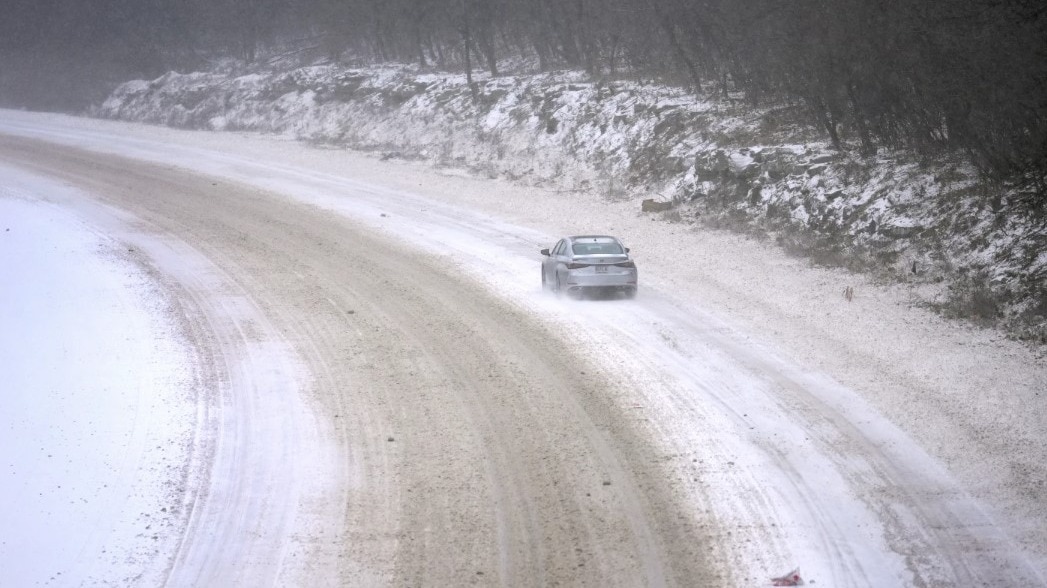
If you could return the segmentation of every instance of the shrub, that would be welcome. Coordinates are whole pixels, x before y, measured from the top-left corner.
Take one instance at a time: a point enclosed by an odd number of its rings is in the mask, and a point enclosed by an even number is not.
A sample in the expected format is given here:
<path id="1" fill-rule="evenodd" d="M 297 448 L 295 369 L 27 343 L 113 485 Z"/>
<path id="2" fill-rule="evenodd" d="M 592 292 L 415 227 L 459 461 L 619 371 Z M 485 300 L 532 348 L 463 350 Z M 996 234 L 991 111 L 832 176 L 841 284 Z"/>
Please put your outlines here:
<path id="1" fill-rule="evenodd" d="M 968 320 L 980 326 L 991 326 L 996 325 L 1001 316 L 1002 301 L 1000 295 L 992 289 L 987 270 L 964 273 L 949 285 L 944 302 L 933 305 L 943 316 Z"/>

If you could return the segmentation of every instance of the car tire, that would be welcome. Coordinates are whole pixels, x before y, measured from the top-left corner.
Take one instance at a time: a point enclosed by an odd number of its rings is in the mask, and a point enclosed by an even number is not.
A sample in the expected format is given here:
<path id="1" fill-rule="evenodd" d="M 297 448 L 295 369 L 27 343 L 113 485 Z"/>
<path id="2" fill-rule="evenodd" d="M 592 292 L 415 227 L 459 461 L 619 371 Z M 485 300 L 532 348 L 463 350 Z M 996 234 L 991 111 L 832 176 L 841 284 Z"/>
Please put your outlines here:
<path id="1" fill-rule="evenodd" d="M 624 290 L 624 297 L 627 299 L 635 299 L 637 292 L 637 287 L 631 287 L 633 288 L 628 288 Z"/>
<path id="2" fill-rule="evenodd" d="M 544 268 L 541 268 L 541 280 L 542 290 L 546 292 L 549 288 L 549 287 L 547 283 L 546 272 L 545 274 Z"/>

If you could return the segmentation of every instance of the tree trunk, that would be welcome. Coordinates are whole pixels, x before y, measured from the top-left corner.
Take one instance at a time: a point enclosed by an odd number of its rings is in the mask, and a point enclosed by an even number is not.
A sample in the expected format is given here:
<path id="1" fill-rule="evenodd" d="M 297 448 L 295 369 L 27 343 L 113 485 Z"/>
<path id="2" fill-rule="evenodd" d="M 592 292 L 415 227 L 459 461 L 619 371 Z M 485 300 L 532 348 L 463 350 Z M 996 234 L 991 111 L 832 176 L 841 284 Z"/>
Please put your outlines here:
<path id="1" fill-rule="evenodd" d="M 854 117 L 861 144 L 860 155 L 867 156 L 875 155 L 877 150 L 873 142 L 866 123 L 866 119 L 864 110 L 861 106 L 857 96 L 857 92 L 853 82 L 847 82 L 847 89 L 848 97 L 852 107 L 852 116 Z"/>
<path id="2" fill-rule="evenodd" d="M 682 45 L 677 37 L 676 26 L 670 15 L 665 13 L 657 7 L 657 0 L 648 0 L 648 5 L 655 11 L 659 24 L 665 33 L 675 55 L 685 66 L 692 83 L 694 92 L 699 94 L 702 90 L 702 85 L 701 78 L 697 65 Z"/>
<path id="3" fill-rule="evenodd" d="M 463 0 L 462 4 L 463 10 L 463 24 L 461 29 L 464 45 L 464 62 L 467 84 L 475 102 L 477 96 L 477 90 L 472 77 L 471 49 L 472 43 L 472 32 L 468 5 Z"/>
<path id="4" fill-rule="evenodd" d="M 476 34 L 478 46 L 484 57 L 487 63 L 489 72 L 493 78 L 498 76 L 497 62 L 494 38 L 494 17 L 492 13 L 491 0 L 479 0 L 478 5 L 478 30 Z"/>
<path id="5" fill-rule="evenodd" d="M 812 110 L 818 121 L 829 136 L 834 149 L 838 151 L 843 151 L 843 146 L 836 128 L 836 121 L 821 98 L 815 97 L 813 98 L 808 98 L 808 103 Z"/>
<path id="6" fill-rule="evenodd" d="M 613 80 L 617 74 L 617 60 L 620 43 L 620 39 L 619 35 L 615 34 L 611 38 L 611 43 L 609 55 L 609 77 Z"/>
<path id="7" fill-rule="evenodd" d="M 423 36 L 421 28 L 417 21 L 413 24 L 414 34 L 414 46 L 416 53 L 416 57 L 421 68 L 426 68 L 428 64 L 425 55 L 425 46 L 423 40 Z"/>

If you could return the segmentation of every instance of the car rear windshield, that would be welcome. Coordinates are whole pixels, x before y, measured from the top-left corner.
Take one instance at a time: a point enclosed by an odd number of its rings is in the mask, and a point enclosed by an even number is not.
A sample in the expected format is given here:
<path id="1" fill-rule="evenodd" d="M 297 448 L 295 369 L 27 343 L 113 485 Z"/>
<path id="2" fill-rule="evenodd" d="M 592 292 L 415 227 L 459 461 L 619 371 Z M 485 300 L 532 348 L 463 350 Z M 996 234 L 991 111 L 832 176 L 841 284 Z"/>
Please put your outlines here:
<path id="1" fill-rule="evenodd" d="M 620 244 L 614 241 L 595 241 L 591 242 L 575 242 L 572 246 L 572 250 L 575 255 L 615 254 L 622 254 L 623 250 Z"/>

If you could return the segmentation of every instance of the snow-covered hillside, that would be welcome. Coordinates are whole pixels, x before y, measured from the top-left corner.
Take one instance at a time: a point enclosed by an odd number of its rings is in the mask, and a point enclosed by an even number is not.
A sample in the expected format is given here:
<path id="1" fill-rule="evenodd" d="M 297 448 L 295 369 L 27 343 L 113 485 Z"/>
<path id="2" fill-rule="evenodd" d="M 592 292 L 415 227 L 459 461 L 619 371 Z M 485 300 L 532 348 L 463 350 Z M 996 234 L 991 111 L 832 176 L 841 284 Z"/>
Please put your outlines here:
<path id="1" fill-rule="evenodd" d="M 971 167 L 958 158 L 915 160 L 910 154 L 882 152 L 870 158 L 835 151 L 795 121 L 804 114 L 797 106 L 785 104 L 755 109 L 724 97 L 699 98 L 678 89 L 632 81 L 595 81 L 579 72 L 497 77 L 475 76 L 471 87 L 463 75 L 425 72 L 406 66 L 379 66 L 362 69 L 327 64 L 271 70 L 169 73 L 153 81 L 132 81 L 121 86 L 93 113 L 98 116 L 191 128 L 279 133 L 318 145 L 373 151 L 383 158 L 423 159 L 435 165 L 461 168 L 477 174 L 563 190 L 595 192 L 613 201 L 634 200 L 639 213 L 645 199 L 653 220 L 732 227 L 760 238 L 771 236 L 787 249 L 808 256 L 816 262 L 849 267 L 911 284 L 913 302 L 985 324 L 1001 322 L 1014 336 L 1047 342 L 1047 220 L 1017 213 L 1005 190 L 986 186 Z"/>

